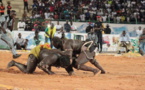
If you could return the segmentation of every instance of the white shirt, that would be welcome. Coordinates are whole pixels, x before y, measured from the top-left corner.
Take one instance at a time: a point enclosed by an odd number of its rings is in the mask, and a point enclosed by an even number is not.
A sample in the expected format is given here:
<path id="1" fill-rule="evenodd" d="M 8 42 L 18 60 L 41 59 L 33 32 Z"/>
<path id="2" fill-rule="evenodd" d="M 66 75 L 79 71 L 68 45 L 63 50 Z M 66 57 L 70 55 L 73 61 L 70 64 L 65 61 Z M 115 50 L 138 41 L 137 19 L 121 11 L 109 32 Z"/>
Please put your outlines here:
<path id="1" fill-rule="evenodd" d="M 17 38 L 16 43 L 21 44 L 19 45 L 24 45 L 25 41 L 25 39 L 21 38 Z"/>
<path id="2" fill-rule="evenodd" d="M 75 25 L 71 25 L 71 29 L 72 31 L 76 31 L 77 27 Z"/>
<path id="3" fill-rule="evenodd" d="M 81 21 L 85 21 L 85 14 L 81 14 L 83 15 L 80 15 Z"/>
<path id="4" fill-rule="evenodd" d="M 21 28 L 25 28 L 25 22 L 18 22 L 18 29 Z"/>
<path id="5" fill-rule="evenodd" d="M 35 14 L 36 19 L 37 18 L 40 17 L 40 14 Z"/>
<path id="6" fill-rule="evenodd" d="M 62 25 L 55 25 L 56 29 L 61 29 L 62 27 Z"/>
<path id="7" fill-rule="evenodd" d="M 45 19 L 48 19 L 50 15 L 51 14 L 46 12 L 44 15 L 45 15 Z"/>
<path id="8" fill-rule="evenodd" d="M 137 36 L 140 36 L 142 34 L 143 30 L 136 30 Z"/>
<path id="9" fill-rule="evenodd" d="M 107 18 L 107 16 L 102 16 L 103 20 L 103 22 L 106 22 Z"/>
<path id="10" fill-rule="evenodd" d="M 121 33 L 120 38 L 120 43 L 122 41 L 129 42 L 130 40 L 130 38 L 128 34 L 127 34 L 124 36 L 123 37 Z"/>

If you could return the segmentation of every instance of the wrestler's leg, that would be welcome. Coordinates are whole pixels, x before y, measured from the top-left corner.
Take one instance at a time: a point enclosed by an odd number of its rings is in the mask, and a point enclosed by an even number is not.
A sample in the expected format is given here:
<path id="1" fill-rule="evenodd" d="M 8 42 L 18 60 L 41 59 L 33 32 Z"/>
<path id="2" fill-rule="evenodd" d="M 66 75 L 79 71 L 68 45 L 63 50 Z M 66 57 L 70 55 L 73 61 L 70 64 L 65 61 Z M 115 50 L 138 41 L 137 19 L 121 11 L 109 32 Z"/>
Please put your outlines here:
<path id="1" fill-rule="evenodd" d="M 102 67 L 98 62 L 98 61 L 94 59 L 89 61 L 91 62 L 91 63 L 100 70 L 101 70 L 101 74 L 105 74 L 105 71 Z"/>
<path id="2" fill-rule="evenodd" d="M 76 60 L 75 59 L 72 65 L 77 69 L 81 66 L 79 65 L 82 65 L 88 62 L 89 61 L 85 53 L 83 51 L 78 57 Z"/>
<path id="3" fill-rule="evenodd" d="M 33 73 L 35 71 L 37 64 L 37 60 L 35 56 L 31 54 L 32 55 L 29 55 L 27 63 L 27 65 L 22 64 L 12 60 L 12 61 L 8 63 L 8 68 L 13 67 L 11 66 L 15 66 L 21 70 L 22 72 L 27 73 Z"/>
<path id="4" fill-rule="evenodd" d="M 79 70 L 90 71 L 94 73 L 94 75 L 97 74 L 101 73 L 100 72 L 100 70 L 95 69 L 91 67 L 89 67 L 85 65 L 80 65 L 79 69 L 78 67 Z"/>
<path id="5" fill-rule="evenodd" d="M 48 54 L 50 55 L 46 57 L 38 64 L 38 68 L 42 69 L 43 71 L 49 74 L 53 74 L 55 73 L 51 71 L 51 65 L 55 63 L 57 60 L 57 56 L 53 54 Z"/>

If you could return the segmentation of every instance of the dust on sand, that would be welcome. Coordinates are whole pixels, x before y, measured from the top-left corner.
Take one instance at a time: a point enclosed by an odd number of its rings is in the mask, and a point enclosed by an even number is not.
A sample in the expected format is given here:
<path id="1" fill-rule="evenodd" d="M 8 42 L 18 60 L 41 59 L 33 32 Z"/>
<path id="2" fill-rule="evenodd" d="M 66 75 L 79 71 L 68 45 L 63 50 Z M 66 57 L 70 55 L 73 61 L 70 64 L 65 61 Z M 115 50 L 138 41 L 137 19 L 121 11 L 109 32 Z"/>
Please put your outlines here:
<path id="1" fill-rule="evenodd" d="M 12 56 L 10 52 L 6 52 L 0 51 L 0 90 L 3 90 L 10 86 L 13 88 L 23 88 L 23 90 L 72 90 L 144 90 L 145 88 L 145 84 L 144 86 L 145 80 L 145 58 L 143 57 L 133 57 L 117 56 L 117 57 L 109 55 L 100 55 L 96 56 L 97 59 L 107 72 L 106 74 L 99 74 L 98 76 L 94 76 L 93 73 L 74 69 L 76 74 L 72 76 L 68 76 L 67 72 L 62 68 L 58 68 L 54 67 L 51 69 L 57 74 L 53 75 L 49 75 L 37 68 L 34 74 L 25 74 L 23 73 L 15 67 L 13 67 L 8 70 L 6 68 L 9 61 L 12 60 Z M 26 63 L 27 61 L 28 54 L 23 53 L 21 57 L 15 60 L 21 63 Z M 88 66 L 95 67 L 89 63 L 87 63 Z"/>

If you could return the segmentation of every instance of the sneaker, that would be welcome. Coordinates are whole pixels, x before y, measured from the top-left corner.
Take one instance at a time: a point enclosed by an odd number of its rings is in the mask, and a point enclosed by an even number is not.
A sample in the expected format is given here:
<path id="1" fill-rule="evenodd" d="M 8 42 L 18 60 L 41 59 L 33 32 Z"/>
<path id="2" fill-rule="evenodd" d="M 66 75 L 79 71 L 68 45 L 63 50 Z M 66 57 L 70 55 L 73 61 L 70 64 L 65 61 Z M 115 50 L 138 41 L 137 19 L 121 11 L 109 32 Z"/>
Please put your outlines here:
<path id="1" fill-rule="evenodd" d="M 13 55 L 14 60 L 15 59 L 21 56 L 21 54 L 15 54 L 17 55 Z"/>
<path id="2" fill-rule="evenodd" d="M 7 66 L 7 69 L 13 66 L 14 66 L 15 60 L 14 62 L 13 60 L 9 62 Z"/>

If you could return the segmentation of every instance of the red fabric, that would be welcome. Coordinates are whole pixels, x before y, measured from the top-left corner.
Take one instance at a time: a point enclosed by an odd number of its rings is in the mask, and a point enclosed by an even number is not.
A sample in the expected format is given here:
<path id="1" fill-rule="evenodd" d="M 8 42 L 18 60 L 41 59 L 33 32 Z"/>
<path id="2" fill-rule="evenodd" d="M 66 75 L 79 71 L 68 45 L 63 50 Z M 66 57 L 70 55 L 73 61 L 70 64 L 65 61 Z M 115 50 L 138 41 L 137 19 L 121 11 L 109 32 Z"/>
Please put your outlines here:
<path id="1" fill-rule="evenodd" d="M 7 8 L 9 11 L 12 7 L 11 6 L 7 6 Z"/>
<path id="2" fill-rule="evenodd" d="M 54 6 L 50 6 L 50 12 L 54 12 Z"/>

